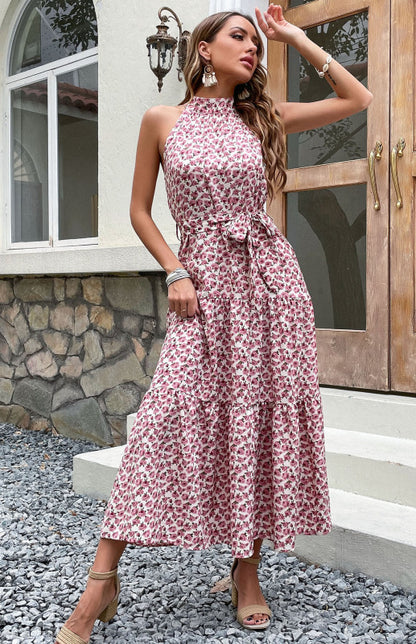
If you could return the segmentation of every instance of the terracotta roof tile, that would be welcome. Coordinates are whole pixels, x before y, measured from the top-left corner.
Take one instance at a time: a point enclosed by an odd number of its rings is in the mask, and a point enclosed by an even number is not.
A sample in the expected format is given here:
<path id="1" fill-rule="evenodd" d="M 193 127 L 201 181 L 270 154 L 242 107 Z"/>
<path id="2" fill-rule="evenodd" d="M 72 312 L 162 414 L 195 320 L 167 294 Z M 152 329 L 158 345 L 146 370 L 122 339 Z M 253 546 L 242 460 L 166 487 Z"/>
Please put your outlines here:
<path id="1" fill-rule="evenodd" d="M 58 102 L 64 104 L 76 107 L 82 110 L 90 111 L 96 113 L 98 112 L 98 91 L 79 87 L 63 82 L 58 82 Z M 47 102 L 47 90 L 46 81 L 40 81 L 20 88 L 22 95 L 29 100 L 45 103 Z"/>

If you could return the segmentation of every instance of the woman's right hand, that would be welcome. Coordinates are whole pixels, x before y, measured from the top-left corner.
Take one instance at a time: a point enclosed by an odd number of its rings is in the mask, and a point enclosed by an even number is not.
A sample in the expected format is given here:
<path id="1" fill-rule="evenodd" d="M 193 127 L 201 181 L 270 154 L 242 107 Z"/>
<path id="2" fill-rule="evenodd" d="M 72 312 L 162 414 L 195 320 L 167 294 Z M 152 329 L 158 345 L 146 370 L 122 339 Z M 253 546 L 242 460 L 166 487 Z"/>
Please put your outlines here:
<path id="1" fill-rule="evenodd" d="M 286 21 L 284 17 L 281 5 L 270 4 L 265 12 L 262 13 L 258 8 L 255 8 L 255 12 L 258 24 L 261 30 L 269 40 L 274 40 L 290 44 L 294 44 L 295 39 L 305 37 L 304 31 L 300 28 Z"/>
<path id="2" fill-rule="evenodd" d="M 174 311 L 180 317 L 191 317 L 200 313 L 197 295 L 192 280 L 189 278 L 183 278 L 172 282 L 168 288 L 168 294 L 169 310 Z"/>

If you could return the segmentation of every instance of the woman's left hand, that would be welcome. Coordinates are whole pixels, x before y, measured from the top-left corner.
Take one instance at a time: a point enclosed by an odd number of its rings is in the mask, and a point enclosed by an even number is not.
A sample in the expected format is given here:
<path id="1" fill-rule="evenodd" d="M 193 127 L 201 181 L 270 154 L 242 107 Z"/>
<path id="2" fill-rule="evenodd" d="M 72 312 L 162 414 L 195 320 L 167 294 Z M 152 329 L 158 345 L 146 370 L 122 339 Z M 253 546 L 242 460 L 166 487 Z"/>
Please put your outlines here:
<path id="1" fill-rule="evenodd" d="M 283 11 L 280 5 L 271 4 L 263 15 L 257 7 L 255 10 L 256 16 L 259 27 L 268 39 L 282 42 L 292 44 L 301 36 L 305 35 L 302 29 L 286 21 L 283 16 Z"/>

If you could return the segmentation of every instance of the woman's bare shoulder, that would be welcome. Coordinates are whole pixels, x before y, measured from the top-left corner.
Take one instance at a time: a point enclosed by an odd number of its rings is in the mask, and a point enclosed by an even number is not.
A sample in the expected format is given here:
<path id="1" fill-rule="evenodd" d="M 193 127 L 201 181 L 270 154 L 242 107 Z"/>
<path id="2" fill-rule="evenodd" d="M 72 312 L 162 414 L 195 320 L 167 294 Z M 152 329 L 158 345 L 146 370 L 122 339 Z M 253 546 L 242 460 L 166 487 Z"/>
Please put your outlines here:
<path id="1" fill-rule="evenodd" d="M 142 121 L 141 131 L 145 133 L 156 143 L 158 148 L 160 157 L 162 158 L 166 140 L 184 109 L 185 105 L 172 106 L 160 105 L 150 107 L 144 114 Z"/>
<path id="2" fill-rule="evenodd" d="M 147 109 L 143 115 L 143 119 L 150 123 L 154 125 L 157 123 L 165 123 L 169 121 L 176 120 L 180 115 L 184 109 L 185 105 L 170 106 L 166 105 L 156 105 Z"/>

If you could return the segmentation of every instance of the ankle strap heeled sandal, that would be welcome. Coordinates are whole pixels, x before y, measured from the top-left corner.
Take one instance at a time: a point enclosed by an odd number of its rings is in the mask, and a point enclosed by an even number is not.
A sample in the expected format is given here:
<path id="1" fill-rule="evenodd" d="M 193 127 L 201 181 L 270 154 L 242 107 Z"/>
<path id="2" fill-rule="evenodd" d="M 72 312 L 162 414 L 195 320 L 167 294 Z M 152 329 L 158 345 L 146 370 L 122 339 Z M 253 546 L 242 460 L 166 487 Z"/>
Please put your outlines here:
<path id="1" fill-rule="evenodd" d="M 118 606 L 118 602 L 120 590 L 120 583 L 119 578 L 117 572 L 117 568 L 107 572 L 94 572 L 91 567 L 88 570 L 88 576 L 93 579 L 98 580 L 106 580 L 110 579 L 114 577 L 116 580 L 116 594 L 114 598 L 106 608 L 102 611 L 98 617 L 99 620 L 103 622 L 109 622 L 115 615 L 117 611 Z"/>
<path id="2" fill-rule="evenodd" d="M 244 562 L 256 565 L 259 565 L 261 561 L 261 556 L 257 557 L 259 558 L 249 557 L 245 558 L 241 558 L 241 561 L 245 561 Z"/>
<path id="3" fill-rule="evenodd" d="M 270 619 L 272 613 L 269 607 L 265 605 L 253 604 L 254 605 L 249 605 L 237 611 L 237 621 L 245 628 L 251 630 L 264 630 L 270 626 Z M 235 558 L 232 565 L 230 574 L 231 580 L 231 593 L 232 603 L 234 607 L 238 607 L 238 589 L 234 580 L 233 574 L 240 560 L 257 566 L 261 563 L 261 555 L 257 558 L 252 557 L 244 558 Z M 267 621 L 257 624 L 248 624 L 244 623 L 244 619 L 257 613 L 267 615 L 269 619 Z"/>
<path id="4" fill-rule="evenodd" d="M 64 626 L 62 626 L 55 640 L 56 644 L 89 644 L 86 642 L 81 638 L 77 635 Z"/>
<path id="5" fill-rule="evenodd" d="M 100 580 L 106 580 L 117 576 L 117 568 L 107 572 L 96 572 L 92 570 L 92 567 L 88 567 L 88 576 L 93 579 Z"/>
<path id="6" fill-rule="evenodd" d="M 88 570 L 88 575 L 91 579 L 100 580 L 107 580 L 115 577 L 116 585 L 116 593 L 114 598 L 100 614 L 97 619 L 103 622 L 109 622 L 115 615 L 117 611 L 120 591 L 120 584 L 119 577 L 117 573 L 117 568 L 107 572 L 94 572 L 91 567 Z M 87 642 L 64 626 L 63 625 L 56 637 L 55 642 L 58 644 L 89 644 Z"/>

